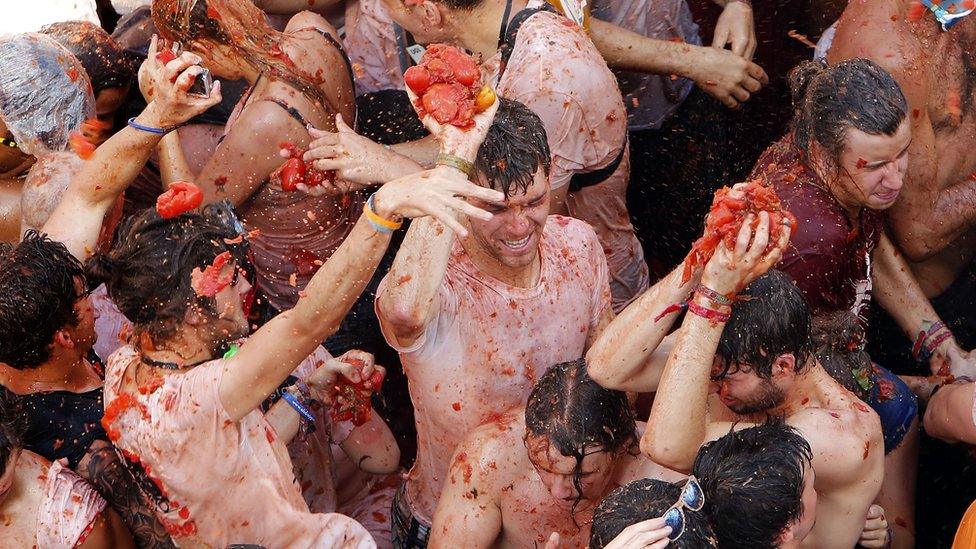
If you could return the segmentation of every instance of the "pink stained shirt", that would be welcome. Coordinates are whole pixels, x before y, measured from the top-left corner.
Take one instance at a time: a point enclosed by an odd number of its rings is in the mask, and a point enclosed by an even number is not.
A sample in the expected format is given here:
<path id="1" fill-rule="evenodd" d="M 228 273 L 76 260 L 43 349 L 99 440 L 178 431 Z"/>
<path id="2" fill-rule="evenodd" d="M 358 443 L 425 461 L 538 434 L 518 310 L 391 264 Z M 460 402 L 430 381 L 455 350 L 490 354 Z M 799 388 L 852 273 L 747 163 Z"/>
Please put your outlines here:
<path id="1" fill-rule="evenodd" d="M 368 533 L 353 520 L 337 514 L 311 514 L 294 476 L 286 448 L 262 413 L 256 409 L 236 423 L 229 417 L 220 401 L 219 386 L 224 370 L 224 360 L 217 359 L 179 373 L 167 375 L 161 386 L 144 394 L 132 394 L 138 404 L 122 411 L 109 430 L 119 430 L 113 441 L 121 450 L 137 457 L 164 491 L 170 503 L 170 511 L 157 510 L 158 516 L 170 532 L 184 532 L 174 537 L 181 543 L 203 543 L 221 547 L 234 543 L 260 544 L 269 547 L 376 547 Z M 106 368 L 105 401 L 107 412 L 119 396 L 124 374 L 140 357 L 135 349 L 126 344 L 109 359 Z"/>
<path id="2" fill-rule="evenodd" d="M 356 0 L 347 3 L 345 33 L 343 45 L 353 67 L 357 95 L 387 89 L 404 90 L 404 84 L 398 47 L 396 42 L 393 22 L 381 0 Z"/>
<path id="3" fill-rule="evenodd" d="M 523 103 L 540 117 L 546 129 L 552 160 L 550 182 L 553 189 L 567 186 L 573 174 L 593 171 L 611 164 L 627 144 L 627 114 L 614 76 L 584 30 L 560 15 L 544 12 L 527 18 L 519 29 L 512 53 L 498 83 L 498 91 L 502 96 Z M 634 233 L 626 205 L 626 193 L 630 173 L 629 152 L 625 150 L 623 158 L 615 172 L 605 181 L 571 194 L 566 203 L 569 214 L 594 226 L 606 254 L 610 271 L 614 310 L 618 312 L 649 287 L 649 275 L 642 248 Z M 501 57 L 499 52 L 484 64 L 490 80 L 498 74 Z M 541 7 L 542 1 L 534 0 L 527 7 Z"/>
<path id="4" fill-rule="evenodd" d="M 51 464 L 47 472 L 45 483 L 45 497 L 38 510 L 37 523 L 37 547 L 42 549 L 47 548 L 71 548 L 76 546 L 106 506 L 106 502 L 90 484 L 68 468 L 60 460 Z"/>
<path id="5" fill-rule="evenodd" d="M 593 229 L 576 219 L 550 215 L 540 241 L 541 266 L 539 282 L 532 288 L 515 288 L 481 273 L 456 242 L 439 293 L 440 307 L 420 338 L 408 347 L 399 346 L 381 317 L 381 324 L 388 343 L 399 351 L 415 411 L 418 435 L 417 459 L 407 479 L 407 496 L 413 512 L 424 521 L 431 521 L 454 448 L 470 431 L 497 414 L 524 403 L 539 376 L 552 364 L 579 359 L 584 353 L 588 336 L 610 304 L 607 265 Z M 378 300 L 389 281 L 389 276 L 379 285 Z"/>

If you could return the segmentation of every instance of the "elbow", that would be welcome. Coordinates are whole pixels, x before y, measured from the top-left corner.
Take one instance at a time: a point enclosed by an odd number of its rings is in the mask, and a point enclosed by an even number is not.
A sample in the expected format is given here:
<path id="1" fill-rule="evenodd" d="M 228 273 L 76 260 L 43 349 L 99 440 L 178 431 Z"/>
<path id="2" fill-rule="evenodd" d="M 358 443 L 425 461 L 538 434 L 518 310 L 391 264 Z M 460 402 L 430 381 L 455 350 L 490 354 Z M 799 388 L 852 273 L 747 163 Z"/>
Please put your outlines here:
<path id="1" fill-rule="evenodd" d="M 662 466 L 675 471 L 686 473 L 690 472 L 694 459 L 694 455 L 688 456 L 678 448 L 674 447 L 673 440 L 663 436 L 656 436 L 652 434 L 652 430 L 649 425 L 640 441 L 640 449 L 643 454 L 656 463 Z"/>
<path id="2" fill-rule="evenodd" d="M 404 303 L 389 303 L 389 297 L 385 300 L 379 300 L 378 303 L 379 312 L 386 324 L 388 324 L 398 339 L 408 338 L 420 334 L 423 330 L 425 326 L 425 315 L 417 307 Z"/>

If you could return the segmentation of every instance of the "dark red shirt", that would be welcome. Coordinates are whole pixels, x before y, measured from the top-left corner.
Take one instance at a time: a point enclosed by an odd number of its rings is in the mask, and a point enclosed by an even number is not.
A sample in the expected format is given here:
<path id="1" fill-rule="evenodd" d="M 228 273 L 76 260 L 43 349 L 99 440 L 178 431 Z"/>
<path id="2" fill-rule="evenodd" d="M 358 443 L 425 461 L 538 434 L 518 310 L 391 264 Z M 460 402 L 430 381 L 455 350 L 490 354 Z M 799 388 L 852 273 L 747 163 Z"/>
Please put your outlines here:
<path id="1" fill-rule="evenodd" d="M 851 222 L 842 206 L 826 188 L 824 182 L 806 166 L 792 142 L 792 134 L 788 134 L 763 152 L 754 168 L 750 178 L 762 178 L 772 184 L 785 207 L 797 218 L 798 226 L 794 229 L 789 246 L 777 267 L 791 276 L 803 294 L 814 316 L 847 309 L 860 317 L 870 300 L 871 282 L 871 256 L 880 239 L 883 230 L 881 213 L 865 208 L 861 209 L 856 224 Z"/>

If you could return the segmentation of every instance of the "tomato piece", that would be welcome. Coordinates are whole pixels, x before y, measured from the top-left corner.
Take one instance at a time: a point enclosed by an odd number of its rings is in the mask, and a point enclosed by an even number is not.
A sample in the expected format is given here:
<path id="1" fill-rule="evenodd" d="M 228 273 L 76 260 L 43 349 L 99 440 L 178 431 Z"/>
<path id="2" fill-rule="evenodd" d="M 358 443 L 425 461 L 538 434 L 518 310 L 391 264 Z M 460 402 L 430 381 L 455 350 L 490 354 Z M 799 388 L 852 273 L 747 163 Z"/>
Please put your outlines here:
<path id="1" fill-rule="evenodd" d="M 177 55 L 170 49 L 165 49 L 158 52 L 155 57 L 160 63 L 164 65 L 177 58 Z"/>
<path id="2" fill-rule="evenodd" d="M 440 53 L 440 57 L 449 68 L 455 80 L 459 83 L 465 86 L 472 86 L 480 77 L 480 72 L 473 58 L 456 48 L 450 47 L 443 49 Z"/>
<path id="3" fill-rule="evenodd" d="M 291 261 L 295 267 L 298 274 L 302 276 L 309 276 L 314 275 L 323 263 L 317 255 L 309 251 L 303 249 L 295 251 L 291 257 Z"/>
<path id="4" fill-rule="evenodd" d="M 483 112 L 492 106 L 496 99 L 496 92 L 489 86 L 487 85 L 481 88 L 476 96 L 474 101 L 475 107 L 475 111 L 479 113 Z"/>
<path id="5" fill-rule="evenodd" d="M 231 261 L 232 257 L 228 250 L 216 256 L 212 264 L 207 266 L 201 273 L 200 268 L 195 268 L 191 274 L 191 285 L 198 296 L 205 297 L 213 297 L 229 285 L 233 281 L 234 275 L 233 271 L 223 274 L 224 267 Z"/>
<path id="6" fill-rule="evenodd" d="M 342 421 L 351 420 L 354 425 L 359 426 L 365 424 L 371 419 L 372 411 L 371 395 L 381 389 L 384 377 L 383 372 L 375 371 L 370 377 L 357 383 L 353 383 L 344 377 L 339 377 L 333 388 L 335 395 L 330 412 L 333 421 Z M 361 367 L 363 362 L 353 359 L 350 363 Z"/>
<path id="7" fill-rule="evenodd" d="M 183 181 L 179 181 L 170 185 L 169 189 L 157 198 L 156 207 L 157 211 L 162 218 L 169 219 L 198 208 L 203 202 L 203 192 L 193 183 Z"/>
<path id="8" fill-rule="evenodd" d="M 458 113 L 459 107 L 457 94 L 453 85 L 443 83 L 439 83 L 431 86 L 422 98 L 422 103 L 425 111 L 431 115 L 438 123 L 445 124 L 453 121 Z"/>
<path id="9" fill-rule="evenodd" d="M 423 93 L 430 87 L 432 80 L 430 72 L 422 66 L 411 66 L 404 72 L 404 79 L 406 84 L 415 94 L 419 95 Z"/>
<path id="10" fill-rule="evenodd" d="M 293 192 L 297 190 L 299 184 L 303 184 L 306 176 L 306 167 L 304 162 L 299 158 L 290 158 L 284 164 L 280 170 L 280 183 L 282 190 L 289 192 Z"/>

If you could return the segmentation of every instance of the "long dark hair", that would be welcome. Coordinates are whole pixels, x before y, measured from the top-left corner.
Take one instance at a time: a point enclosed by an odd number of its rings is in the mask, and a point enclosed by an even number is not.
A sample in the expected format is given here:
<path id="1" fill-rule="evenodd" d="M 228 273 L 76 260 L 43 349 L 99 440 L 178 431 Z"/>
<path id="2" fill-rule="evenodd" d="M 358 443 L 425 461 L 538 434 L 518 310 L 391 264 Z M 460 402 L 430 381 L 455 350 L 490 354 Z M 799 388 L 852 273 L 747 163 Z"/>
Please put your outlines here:
<path id="1" fill-rule="evenodd" d="M 872 135 L 893 135 L 907 116 L 907 101 L 898 83 L 888 72 L 872 61 L 856 57 L 828 67 L 824 61 L 805 61 L 790 71 L 789 80 L 795 113 L 792 123 L 794 141 L 805 160 L 809 161 L 809 149 L 815 142 L 823 147 L 835 166 L 845 144 L 847 130 L 853 128 Z"/>
<path id="2" fill-rule="evenodd" d="M 636 440 L 636 428 L 633 414 L 624 392 L 602 388 L 588 376 L 584 358 L 575 361 L 561 363 L 551 366 L 540 378 L 530 394 L 526 407 L 525 419 L 527 434 L 544 437 L 564 456 L 570 456 L 576 459 L 573 482 L 578 494 L 574 509 L 582 497 L 580 478 L 583 460 L 589 447 L 600 446 L 602 450 L 611 453 L 634 444 Z"/>
<path id="3" fill-rule="evenodd" d="M 864 349 L 865 333 L 864 328 L 856 316 L 845 310 L 813 318 L 812 338 L 814 353 L 820 363 L 830 376 L 863 400 L 871 393 L 858 382 L 858 375 L 866 375 L 874 364 Z"/>

